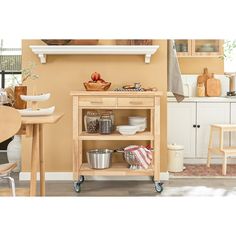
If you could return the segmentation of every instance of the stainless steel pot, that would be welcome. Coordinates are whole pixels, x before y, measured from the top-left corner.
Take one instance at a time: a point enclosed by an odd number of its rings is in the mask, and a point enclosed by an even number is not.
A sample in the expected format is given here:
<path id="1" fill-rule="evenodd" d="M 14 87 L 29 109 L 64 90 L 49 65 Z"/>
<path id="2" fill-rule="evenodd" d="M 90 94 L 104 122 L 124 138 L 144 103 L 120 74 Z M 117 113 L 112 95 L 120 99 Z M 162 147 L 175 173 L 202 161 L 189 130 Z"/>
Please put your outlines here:
<path id="1" fill-rule="evenodd" d="M 107 149 L 95 149 L 87 152 L 87 160 L 90 167 L 90 168 L 97 169 L 105 169 L 111 167 L 112 157 L 113 150 Z"/>

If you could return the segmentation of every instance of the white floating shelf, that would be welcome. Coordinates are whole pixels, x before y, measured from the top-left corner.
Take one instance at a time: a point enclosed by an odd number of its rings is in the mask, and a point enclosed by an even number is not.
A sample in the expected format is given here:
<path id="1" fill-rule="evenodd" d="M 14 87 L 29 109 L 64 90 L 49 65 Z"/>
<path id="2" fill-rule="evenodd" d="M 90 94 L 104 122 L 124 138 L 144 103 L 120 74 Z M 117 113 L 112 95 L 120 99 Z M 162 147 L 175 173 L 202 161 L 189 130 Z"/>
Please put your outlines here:
<path id="1" fill-rule="evenodd" d="M 135 46 L 137 45 L 127 45 L 123 46 L 119 45 L 107 45 L 85 46 L 71 46 L 73 45 L 67 46 L 47 46 L 39 45 L 41 46 L 34 45 L 30 46 L 30 47 L 34 53 L 38 55 L 39 58 L 41 63 L 46 63 L 46 56 L 49 55 L 66 55 L 70 54 L 87 55 L 144 55 L 145 57 L 145 63 L 150 63 L 151 57 L 157 50 L 159 47 L 159 45 L 150 45 L 152 46 L 141 45 Z"/>

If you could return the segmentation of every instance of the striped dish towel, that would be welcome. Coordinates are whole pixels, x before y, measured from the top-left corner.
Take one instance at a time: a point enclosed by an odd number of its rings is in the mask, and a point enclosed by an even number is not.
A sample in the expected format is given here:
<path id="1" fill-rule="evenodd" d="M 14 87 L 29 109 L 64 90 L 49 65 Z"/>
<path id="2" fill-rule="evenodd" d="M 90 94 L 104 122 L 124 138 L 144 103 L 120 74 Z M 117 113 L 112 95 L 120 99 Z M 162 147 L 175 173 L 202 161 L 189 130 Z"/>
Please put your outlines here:
<path id="1" fill-rule="evenodd" d="M 131 145 L 125 148 L 124 147 L 124 151 L 131 152 L 135 157 L 137 161 L 142 168 L 147 169 L 150 164 L 151 164 L 152 158 L 152 152 L 150 150 L 143 146 Z"/>

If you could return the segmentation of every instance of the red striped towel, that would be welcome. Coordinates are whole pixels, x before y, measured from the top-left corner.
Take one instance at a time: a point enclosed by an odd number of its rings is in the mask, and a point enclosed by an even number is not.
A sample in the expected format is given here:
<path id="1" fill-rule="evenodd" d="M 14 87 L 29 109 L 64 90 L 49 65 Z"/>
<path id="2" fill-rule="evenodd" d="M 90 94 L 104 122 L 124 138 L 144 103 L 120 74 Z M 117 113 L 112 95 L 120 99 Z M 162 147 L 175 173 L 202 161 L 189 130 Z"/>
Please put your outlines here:
<path id="1" fill-rule="evenodd" d="M 151 164 L 152 156 L 152 152 L 150 150 L 143 146 L 131 145 L 125 148 L 124 147 L 124 151 L 127 151 L 133 153 L 137 161 L 142 168 L 147 169 L 150 164 Z"/>

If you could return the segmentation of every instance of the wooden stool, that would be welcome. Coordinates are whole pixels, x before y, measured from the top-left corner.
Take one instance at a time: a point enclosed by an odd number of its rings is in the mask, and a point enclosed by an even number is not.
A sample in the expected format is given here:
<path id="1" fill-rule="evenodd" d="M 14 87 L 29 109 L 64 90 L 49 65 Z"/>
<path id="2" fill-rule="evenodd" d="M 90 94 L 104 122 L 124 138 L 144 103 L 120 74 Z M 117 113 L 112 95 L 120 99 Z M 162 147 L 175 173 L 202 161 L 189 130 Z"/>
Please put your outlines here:
<path id="1" fill-rule="evenodd" d="M 236 156 L 236 147 L 224 147 L 224 132 L 227 132 L 236 131 L 236 124 L 213 124 L 215 125 L 211 125 L 210 134 L 209 144 L 208 148 L 207 167 L 210 167 L 211 156 L 212 154 L 216 154 L 223 155 L 222 171 L 222 175 L 226 175 L 227 167 L 227 158 L 230 156 Z M 218 131 L 218 133 L 220 136 L 220 142 L 219 147 L 213 147 L 212 144 L 213 131 Z"/>

